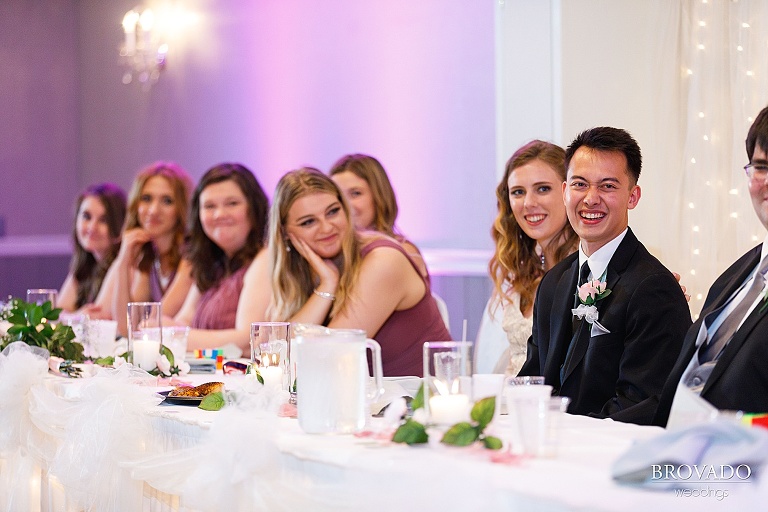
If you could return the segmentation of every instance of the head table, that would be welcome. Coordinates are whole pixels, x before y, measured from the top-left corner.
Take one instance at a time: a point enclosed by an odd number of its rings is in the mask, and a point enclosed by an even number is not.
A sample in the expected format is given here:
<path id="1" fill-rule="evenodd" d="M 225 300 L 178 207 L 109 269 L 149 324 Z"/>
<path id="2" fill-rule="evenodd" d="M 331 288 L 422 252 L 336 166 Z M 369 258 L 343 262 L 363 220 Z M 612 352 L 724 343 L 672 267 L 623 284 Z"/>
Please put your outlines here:
<path id="1" fill-rule="evenodd" d="M 102 371 L 90 378 L 64 379 L 32 368 L 10 371 L 0 364 L 0 509 L 12 511 L 130 511 L 367 510 L 504 510 L 515 511 L 606 510 L 731 510 L 766 500 L 765 485 L 735 488 L 726 499 L 679 497 L 672 492 L 655 492 L 618 485 L 610 477 L 611 463 L 635 442 L 659 435 L 663 430 L 566 414 L 559 425 L 560 450 L 553 458 L 503 458 L 481 448 L 455 448 L 437 444 L 414 447 L 387 442 L 382 419 L 372 418 L 369 435 L 310 435 L 303 433 L 295 418 L 279 417 L 270 405 L 274 398 L 266 395 L 216 411 L 162 404 L 157 387 L 136 384 L 136 374 L 124 369 Z M 195 382 L 224 381 L 228 390 L 241 390 L 247 377 L 216 374 L 189 376 Z M 503 414 L 492 428 L 505 439 L 511 419 Z"/>

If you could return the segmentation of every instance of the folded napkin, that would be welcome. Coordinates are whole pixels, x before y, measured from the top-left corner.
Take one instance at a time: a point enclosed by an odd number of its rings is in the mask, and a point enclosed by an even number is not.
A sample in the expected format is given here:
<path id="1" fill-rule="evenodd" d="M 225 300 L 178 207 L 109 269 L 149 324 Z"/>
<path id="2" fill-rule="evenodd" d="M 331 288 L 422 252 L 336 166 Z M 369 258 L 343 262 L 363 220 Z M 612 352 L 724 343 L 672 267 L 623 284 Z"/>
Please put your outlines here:
<path id="1" fill-rule="evenodd" d="M 754 479 L 768 458 L 768 431 L 761 428 L 750 428 L 722 419 L 713 422 L 700 424 L 677 430 L 668 431 L 657 437 L 636 444 L 617 460 L 612 467 L 612 477 L 620 483 L 654 489 L 688 488 L 702 485 L 741 482 Z"/>

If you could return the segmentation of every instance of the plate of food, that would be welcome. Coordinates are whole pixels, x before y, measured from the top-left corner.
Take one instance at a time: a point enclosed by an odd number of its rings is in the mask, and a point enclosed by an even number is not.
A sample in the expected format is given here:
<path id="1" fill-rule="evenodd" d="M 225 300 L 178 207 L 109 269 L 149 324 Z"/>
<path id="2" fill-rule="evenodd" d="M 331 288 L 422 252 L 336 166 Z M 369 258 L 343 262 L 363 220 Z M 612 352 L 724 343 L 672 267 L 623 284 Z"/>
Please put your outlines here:
<path id="1" fill-rule="evenodd" d="M 199 405 L 205 396 L 216 392 L 220 392 L 224 390 L 224 383 L 220 382 L 209 382 L 193 387 L 178 387 L 172 390 L 160 392 L 158 393 L 166 398 L 163 402 L 174 405 L 191 405 L 195 406 Z"/>

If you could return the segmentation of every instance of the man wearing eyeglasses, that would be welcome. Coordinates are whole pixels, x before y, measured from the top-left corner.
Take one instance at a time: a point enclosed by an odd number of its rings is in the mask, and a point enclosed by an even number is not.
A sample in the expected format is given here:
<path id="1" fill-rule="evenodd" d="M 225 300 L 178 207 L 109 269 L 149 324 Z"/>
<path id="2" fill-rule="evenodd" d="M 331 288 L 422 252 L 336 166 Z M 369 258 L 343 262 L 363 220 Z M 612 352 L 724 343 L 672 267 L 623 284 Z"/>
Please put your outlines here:
<path id="1" fill-rule="evenodd" d="M 768 235 L 764 241 L 741 257 L 717 279 L 710 289 L 699 318 L 688 330 L 681 354 L 663 389 L 654 423 L 663 426 L 667 425 L 671 410 L 679 411 L 686 392 L 683 387 L 698 395 L 720 410 L 740 410 L 746 412 L 768 412 L 768 290 L 765 285 L 768 271 Z M 768 230 L 768 106 L 759 114 L 750 128 L 746 141 L 746 148 L 750 163 L 745 166 L 750 196 L 756 213 L 763 226 Z"/>

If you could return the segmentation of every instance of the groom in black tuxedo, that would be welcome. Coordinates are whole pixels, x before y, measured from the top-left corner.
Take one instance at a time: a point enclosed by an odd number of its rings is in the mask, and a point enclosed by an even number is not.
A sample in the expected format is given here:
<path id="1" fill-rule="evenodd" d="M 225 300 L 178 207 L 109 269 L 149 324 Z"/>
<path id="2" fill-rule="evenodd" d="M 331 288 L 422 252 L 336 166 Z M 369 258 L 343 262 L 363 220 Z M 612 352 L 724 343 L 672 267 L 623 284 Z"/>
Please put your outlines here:
<path id="1" fill-rule="evenodd" d="M 664 387 L 654 424 L 666 426 L 678 386 L 685 386 L 719 409 L 752 412 L 768 412 L 768 299 L 765 276 L 768 272 L 768 235 L 765 240 L 742 256 L 715 281 L 709 291 L 699 318 L 688 331 L 681 354 Z M 752 204 L 761 223 L 768 231 L 768 106 L 759 113 L 751 127 L 746 138 L 746 150 L 750 163 L 745 167 Z"/>
<path id="2" fill-rule="evenodd" d="M 659 393 L 680 352 L 683 338 L 691 322 L 690 312 L 683 292 L 672 274 L 646 250 L 628 227 L 628 211 L 637 205 L 641 194 L 637 181 L 641 170 L 641 153 L 636 141 L 625 131 L 607 126 L 583 131 L 566 150 L 567 181 L 563 183 L 563 193 L 568 219 L 580 238 L 579 250 L 556 265 L 542 279 L 535 299 L 532 337 L 528 341 L 527 360 L 518 375 L 542 375 L 557 394 L 572 398 L 568 412 L 639 423 L 650 423 L 656 411 Z M 589 309 L 597 313 L 580 318 L 572 312 L 579 304 L 576 291 L 582 283 L 594 280 L 605 282 L 607 290 Z"/>

